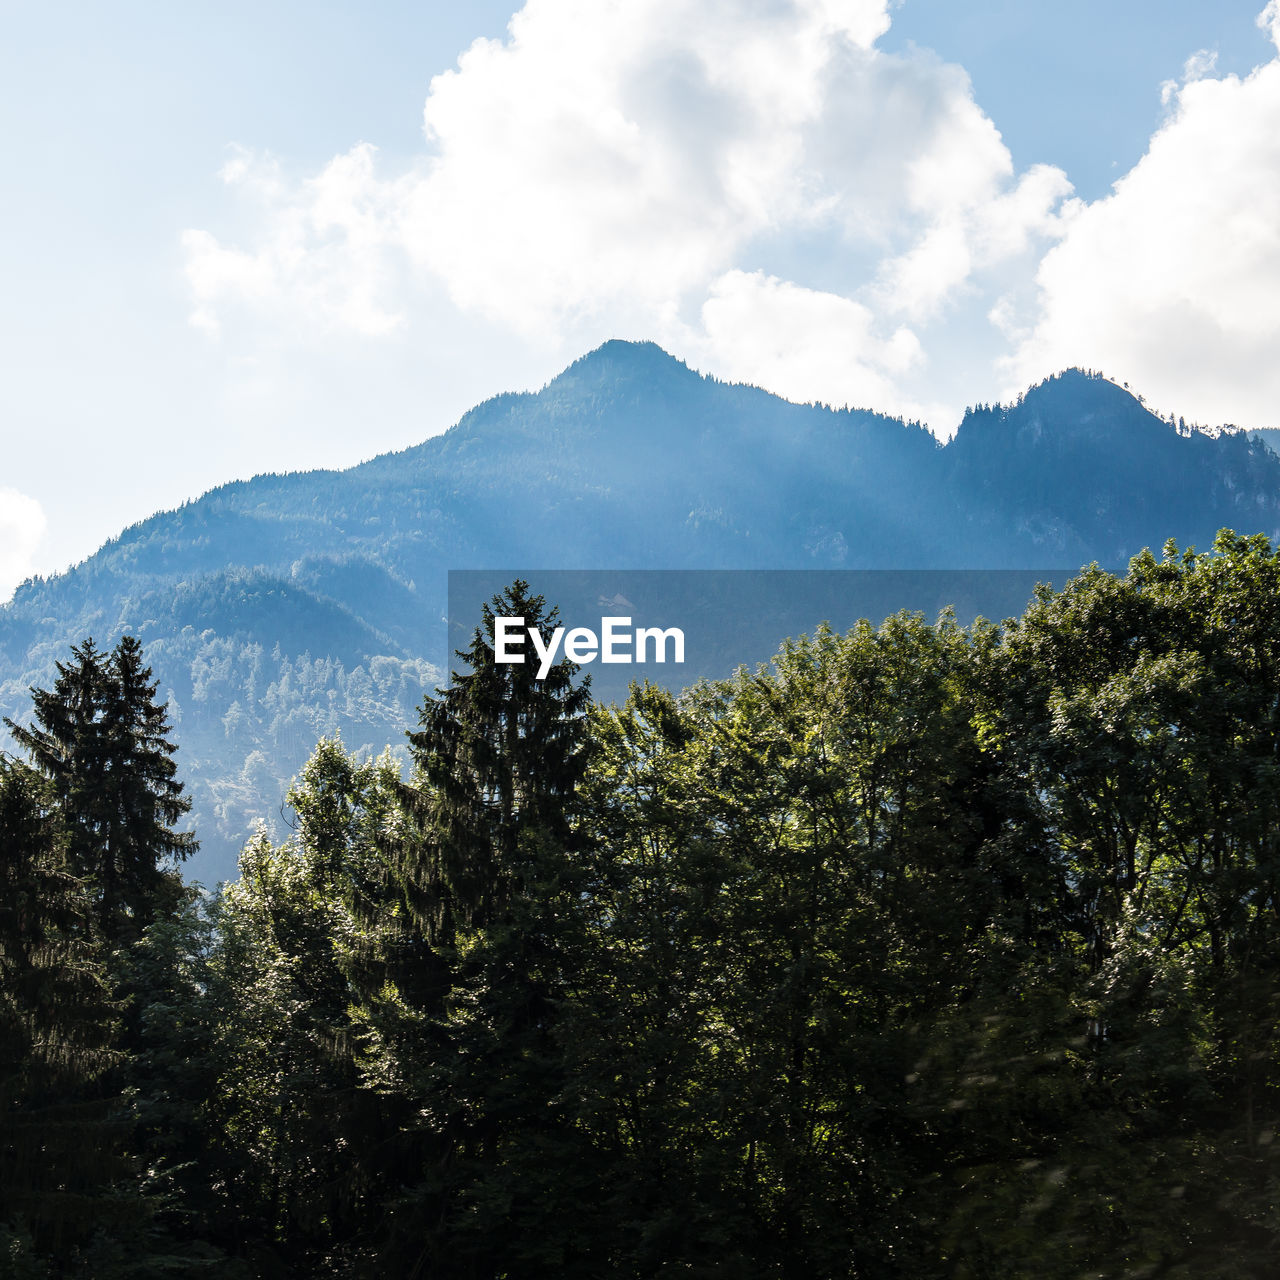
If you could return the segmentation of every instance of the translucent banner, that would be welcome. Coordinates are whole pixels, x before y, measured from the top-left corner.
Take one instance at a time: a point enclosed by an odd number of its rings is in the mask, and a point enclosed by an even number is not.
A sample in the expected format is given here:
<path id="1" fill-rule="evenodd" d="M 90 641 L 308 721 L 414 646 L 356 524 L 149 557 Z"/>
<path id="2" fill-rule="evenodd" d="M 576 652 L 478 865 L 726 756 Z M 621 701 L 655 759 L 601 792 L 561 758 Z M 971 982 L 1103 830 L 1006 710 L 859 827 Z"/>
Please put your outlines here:
<path id="1" fill-rule="evenodd" d="M 566 655 L 579 663 L 598 701 L 622 701 L 631 682 L 647 680 L 677 691 L 703 678 L 725 678 L 741 665 L 752 667 L 772 659 L 785 639 L 812 633 L 821 622 L 843 632 L 865 618 L 875 625 L 900 610 L 919 613 L 932 622 L 949 606 L 963 626 L 980 616 L 997 621 L 1022 613 L 1040 581 L 1060 588 L 1076 570 L 558 570 L 507 568 L 450 571 L 448 583 L 448 653 L 440 665 L 450 671 L 460 665 L 454 651 L 469 648 L 485 606 L 518 578 L 557 611 L 559 632 L 530 637 L 518 620 L 509 617 L 498 627 L 502 660 L 530 662 L 542 669 Z"/>

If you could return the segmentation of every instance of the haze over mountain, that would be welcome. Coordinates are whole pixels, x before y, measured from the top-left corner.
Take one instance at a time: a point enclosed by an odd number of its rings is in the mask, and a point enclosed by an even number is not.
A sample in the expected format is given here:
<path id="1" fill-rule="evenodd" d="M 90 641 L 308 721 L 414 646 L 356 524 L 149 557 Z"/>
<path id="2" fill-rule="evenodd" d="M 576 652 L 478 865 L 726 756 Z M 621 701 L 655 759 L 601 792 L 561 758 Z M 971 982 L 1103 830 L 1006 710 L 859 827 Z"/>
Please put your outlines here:
<path id="1" fill-rule="evenodd" d="M 1099 562 L 1117 568 L 1146 545 L 1158 549 L 1168 538 L 1206 548 L 1220 527 L 1280 536 L 1280 457 L 1242 432 L 1206 432 L 1161 421 L 1126 390 L 1098 375 L 1070 370 L 1031 389 L 1016 404 L 972 409 L 946 447 L 924 427 L 866 411 L 792 404 L 757 389 L 702 377 L 652 344 L 611 342 L 582 358 L 537 394 L 501 395 L 471 410 L 450 432 L 347 470 L 267 475 L 227 485 L 133 526 L 64 575 L 25 582 L 0 612 L 0 712 L 21 719 L 30 707 L 27 686 L 51 681 L 54 662 L 88 634 L 105 647 L 126 629 L 138 636 L 170 702 L 203 851 L 191 871 L 205 881 L 233 874 L 235 853 L 256 817 L 276 817 L 284 789 L 320 735 L 340 732 L 349 747 L 398 744 L 426 690 L 442 680 L 447 570 L 527 565 L 561 568 L 1034 568 Z"/>

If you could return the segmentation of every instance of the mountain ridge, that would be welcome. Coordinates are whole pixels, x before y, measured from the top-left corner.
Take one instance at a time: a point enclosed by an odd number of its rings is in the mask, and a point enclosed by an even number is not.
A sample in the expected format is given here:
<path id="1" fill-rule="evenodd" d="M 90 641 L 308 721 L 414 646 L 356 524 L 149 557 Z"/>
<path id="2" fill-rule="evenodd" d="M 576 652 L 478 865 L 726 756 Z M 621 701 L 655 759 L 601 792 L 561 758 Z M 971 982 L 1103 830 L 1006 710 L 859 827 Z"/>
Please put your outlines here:
<path id="1" fill-rule="evenodd" d="M 1008 405 L 974 407 L 945 446 L 923 426 L 871 411 L 792 403 L 761 389 L 701 375 L 653 344 L 612 341 L 578 359 L 538 392 L 504 393 L 475 406 L 444 434 L 348 468 L 275 473 L 223 484 L 186 504 L 135 523 L 64 574 L 25 581 L 0 611 L 0 712 L 21 719 L 29 703 L 26 685 L 46 683 L 70 644 L 91 634 L 104 645 L 126 629 L 138 634 L 175 712 L 183 772 L 193 777 L 198 826 L 222 875 L 253 814 L 274 815 L 286 783 L 321 733 L 341 733 L 348 746 L 375 749 L 400 738 L 422 697 L 443 676 L 446 569 L 538 565 L 561 568 L 1035 568 L 1099 562 L 1113 567 L 1169 538 L 1205 547 L 1222 525 L 1276 537 L 1280 529 L 1280 458 L 1244 432 L 1183 431 L 1157 417 L 1126 389 L 1098 375 L 1072 369 L 1045 380 Z"/>

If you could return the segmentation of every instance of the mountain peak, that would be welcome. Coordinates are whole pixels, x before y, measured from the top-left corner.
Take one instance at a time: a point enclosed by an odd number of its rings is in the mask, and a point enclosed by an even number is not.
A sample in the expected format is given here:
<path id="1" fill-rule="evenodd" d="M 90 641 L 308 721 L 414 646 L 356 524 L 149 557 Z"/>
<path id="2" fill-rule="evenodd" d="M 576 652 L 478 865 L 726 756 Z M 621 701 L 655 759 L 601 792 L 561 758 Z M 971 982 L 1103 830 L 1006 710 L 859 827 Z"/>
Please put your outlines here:
<path id="1" fill-rule="evenodd" d="M 1064 446 L 1071 442 L 1102 454 L 1114 449 L 1121 440 L 1138 437 L 1159 448 L 1167 436 L 1176 434 L 1171 425 L 1147 408 L 1142 397 L 1100 373 L 1075 367 L 1050 375 L 1008 404 L 980 405 L 968 411 L 952 442 L 953 457 L 964 453 L 978 441 L 1000 441 L 1007 448 L 1040 447 L 1041 438 Z"/>
<path id="2" fill-rule="evenodd" d="M 1047 377 L 1029 389 L 1023 397 L 1024 402 L 1039 400 L 1078 402 L 1084 400 L 1103 403 L 1143 405 L 1142 397 L 1130 391 L 1126 385 L 1121 385 L 1102 373 L 1077 367 L 1070 367 Z"/>
<path id="3" fill-rule="evenodd" d="M 636 341 L 620 339 L 611 339 L 575 361 L 547 385 L 554 387 L 573 385 L 590 385 L 621 380 L 642 379 L 648 383 L 679 378 L 701 382 L 702 376 L 652 341 Z"/>
<path id="4" fill-rule="evenodd" d="M 539 392 L 500 395 L 471 410 L 449 432 L 349 470 L 272 475 L 229 485 L 135 526 L 70 573 L 27 585 L 0 612 L 0 712 L 18 719 L 29 705 L 28 687 L 54 678 L 53 657 L 90 633 L 106 641 L 127 627 L 144 642 L 179 729 L 209 879 L 234 872 L 236 853 L 258 814 L 270 815 L 317 737 L 341 731 L 349 744 L 376 747 L 403 734 L 447 657 L 448 569 L 508 566 L 674 568 L 1046 567 L 1099 561 L 1115 565 L 1168 538 L 1205 547 L 1222 526 L 1277 535 L 1280 525 L 1280 460 L 1243 437 L 1179 432 L 1119 384 L 1079 368 L 1058 373 L 1010 404 L 974 408 L 945 449 L 923 430 L 882 415 L 791 403 L 758 388 L 703 376 L 652 342 L 613 340 L 582 357 Z"/>

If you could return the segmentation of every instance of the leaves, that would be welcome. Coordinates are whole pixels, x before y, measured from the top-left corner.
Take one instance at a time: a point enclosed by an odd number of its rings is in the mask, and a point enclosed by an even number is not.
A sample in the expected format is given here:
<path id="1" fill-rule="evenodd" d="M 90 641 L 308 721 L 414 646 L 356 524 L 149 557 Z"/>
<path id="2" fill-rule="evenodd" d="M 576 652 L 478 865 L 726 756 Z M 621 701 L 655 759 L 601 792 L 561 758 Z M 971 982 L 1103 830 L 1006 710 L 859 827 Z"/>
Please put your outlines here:
<path id="1" fill-rule="evenodd" d="M 790 641 L 770 666 L 673 694 L 637 685 L 623 707 L 593 707 L 565 663 L 545 682 L 491 659 L 494 614 L 554 623 L 546 604 L 518 582 L 486 611 L 453 685 L 425 703 L 413 742 L 414 774 L 323 740 L 290 793 L 297 830 L 282 846 L 260 834 L 207 918 L 192 906 L 156 920 L 130 948 L 129 980 L 145 1034 L 131 1048 L 136 1114 L 155 1156 L 147 1183 L 159 1215 L 238 1253 L 257 1274 L 837 1277 L 1264 1275 L 1275 1269 L 1280 1057 L 1280 559 L 1265 540 L 1222 534 L 1212 552 L 1138 556 L 1122 578 L 1092 568 L 999 628 L 909 616 Z M 85 940 L 92 884 L 71 873 L 56 787 L 13 765 L 0 781 L 8 896 L 0 905 L 10 1027 L 36 1026 L 46 984 L 106 971 L 70 963 Z M 45 1020 L 45 1045 L 77 1043 L 72 986 L 63 1022 Z M 6 1078 L 27 1088 L 37 1038 L 28 1035 Z M 12 1256 L 31 1257 L 26 1220 L 9 1223 Z"/>

